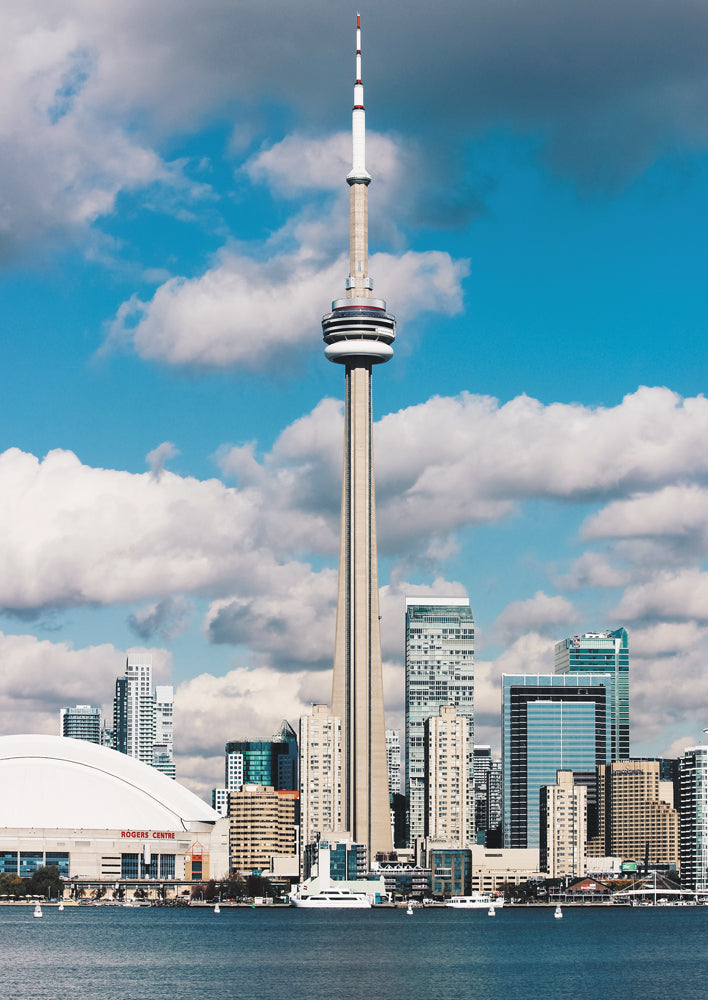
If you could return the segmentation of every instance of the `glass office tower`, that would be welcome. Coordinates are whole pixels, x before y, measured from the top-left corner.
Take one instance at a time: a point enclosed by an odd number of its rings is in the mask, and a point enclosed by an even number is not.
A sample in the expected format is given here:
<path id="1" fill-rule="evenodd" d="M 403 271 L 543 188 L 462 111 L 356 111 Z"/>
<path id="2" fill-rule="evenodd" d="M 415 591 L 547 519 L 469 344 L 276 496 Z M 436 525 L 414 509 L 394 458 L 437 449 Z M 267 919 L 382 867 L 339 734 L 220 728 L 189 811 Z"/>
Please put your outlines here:
<path id="1" fill-rule="evenodd" d="M 614 631 L 585 633 L 564 639 L 555 644 L 555 672 L 563 674 L 574 673 L 602 673 L 612 675 L 613 682 L 609 724 L 610 728 L 611 752 L 609 762 L 630 759 L 629 706 L 629 655 L 627 631 L 622 627 Z"/>
<path id="2" fill-rule="evenodd" d="M 542 786 L 555 784 L 557 770 L 570 770 L 584 779 L 582 783 L 593 783 L 596 765 L 608 762 L 610 752 L 609 721 L 613 680 L 605 674 L 571 674 L 562 675 L 502 675 L 503 818 L 503 847 L 522 848 L 539 847 L 539 793 Z"/>

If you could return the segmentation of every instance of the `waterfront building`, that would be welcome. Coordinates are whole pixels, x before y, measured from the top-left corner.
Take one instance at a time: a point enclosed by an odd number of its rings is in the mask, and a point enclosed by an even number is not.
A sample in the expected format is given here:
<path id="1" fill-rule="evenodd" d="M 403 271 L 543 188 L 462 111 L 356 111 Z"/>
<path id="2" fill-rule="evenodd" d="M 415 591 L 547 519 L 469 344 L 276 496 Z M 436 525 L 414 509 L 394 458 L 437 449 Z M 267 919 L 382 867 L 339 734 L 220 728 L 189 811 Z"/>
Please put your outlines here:
<path id="1" fill-rule="evenodd" d="M 442 896 L 449 898 L 451 896 L 470 895 L 472 891 L 472 853 L 470 849 L 450 844 L 437 847 L 429 847 L 429 854 L 431 874 L 431 888 L 433 896 L 437 897 Z"/>
<path id="2" fill-rule="evenodd" d="M 368 273 L 368 186 L 371 179 L 365 167 L 365 117 L 361 68 L 361 21 L 357 14 L 356 43 L 356 69 L 352 118 L 353 166 L 346 179 L 350 189 L 350 272 L 345 284 L 346 296 L 332 302 L 332 311 L 323 317 L 322 324 L 326 358 L 344 366 L 345 380 L 343 478 L 338 589 L 331 715 L 341 720 L 343 746 L 341 782 L 342 792 L 342 822 L 356 841 L 366 843 L 372 858 L 378 851 L 390 852 L 392 844 L 386 752 L 379 609 L 372 422 L 372 367 L 389 360 L 395 335 L 395 318 L 387 313 L 385 300 L 372 297 L 373 282 Z"/>
<path id="3" fill-rule="evenodd" d="M 99 708 L 88 705 L 76 705 L 60 709 L 60 736 L 83 740 L 100 745 L 102 741 L 102 731 L 101 712 Z"/>
<path id="4" fill-rule="evenodd" d="M 235 740 L 227 742 L 225 746 L 225 786 L 230 791 L 237 791 L 245 784 L 272 786 L 277 790 L 298 790 L 298 753 L 297 736 L 287 721 L 283 720 L 274 733 L 269 737 Z"/>
<path id="5" fill-rule="evenodd" d="M 172 885 L 191 877 L 193 846 L 199 843 L 203 878 L 222 878 L 228 874 L 228 820 L 222 818 L 192 792 L 142 762 L 97 744 L 56 736 L 0 736 L 0 785 L 3 789 L 2 824 L 0 828 L 0 872 L 28 875 L 43 865 L 57 865 L 63 878 L 77 885 L 104 883 L 113 891 L 117 883 Z"/>
<path id="6" fill-rule="evenodd" d="M 375 864 L 375 869 L 368 873 L 366 860 L 368 853 L 368 845 L 356 843 L 347 837 L 336 837 L 328 836 L 308 845 L 304 861 L 306 874 L 301 877 L 297 895 L 302 898 L 316 895 L 333 887 L 344 892 L 366 895 L 373 902 L 386 902 L 388 898 L 385 880 Z"/>
<path id="7" fill-rule="evenodd" d="M 588 845 L 588 852 L 601 856 L 617 856 L 626 861 L 657 863 L 676 868 L 679 861 L 679 819 L 677 810 L 672 807 L 673 787 L 671 782 L 661 782 L 659 761 L 628 760 L 598 766 L 599 836 Z"/>
<path id="8" fill-rule="evenodd" d="M 422 898 L 431 896 L 432 876 L 431 868 L 426 865 L 419 865 L 401 861 L 387 860 L 375 864 L 373 873 L 378 874 L 384 878 L 386 891 L 392 899 L 398 896 Z"/>
<path id="9" fill-rule="evenodd" d="M 313 705 L 311 715 L 300 718 L 300 768 L 301 844 L 303 848 L 323 835 L 332 831 L 343 831 L 342 788 L 343 758 L 342 722 L 340 718 L 330 715 L 328 705 Z"/>
<path id="10" fill-rule="evenodd" d="M 539 866 L 539 849 L 493 849 L 480 845 L 473 845 L 470 850 L 472 866 L 470 892 L 504 893 L 506 886 L 519 886 L 529 881 L 544 878 Z"/>
<path id="11" fill-rule="evenodd" d="M 406 597 L 405 634 L 405 719 L 406 792 L 409 811 L 408 843 L 412 844 L 425 835 L 425 721 L 438 714 L 442 705 L 453 705 L 458 715 L 469 719 L 469 742 L 467 779 L 469 800 L 473 794 L 474 770 L 474 622 L 468 598 L 453 597 L 425 598 Z M 466 840 L 474 841 L 474 815 L 471 809 Z"/>
<path id="12" fill-rule="evenodd" d="M 539 833 L 540 837 L 540 869 L 553 879 L 567 877 L 582 878 L 587 870 L 585 861 L 587 834 L 587 787 L 574 784 L 572 771 L 558 770 L 556 784 L 542 787 L 540 791 Z"/>
<path id="13" fill-rule="evenodd" d="M 425 746 L 425 836 L 462 847 L 468 843 L 471 824 L 472 801 L 471 796 L 473 785 L 469 778 L 470 738 L 470 719 L 464 715 L 458 715 L 454 706 L 441 706 L 438 715 L 427 719 L 424 724 Z"/>
<path id="14" fill-rule="evenodd" d="M 506 848 L 539 848 L 539 793 L 542 786 L 555 783 L 557 770 L 572 770 L 575 775 L 575 783 L 595 782 L 596 766 L 607 762 L 610 750 L 608 721 L 610 712 L 611 679 L 605 674 L 568 674 L 502 675 L 503 843 Z"/>
<path id="15" fill-rule="evenodd" d="M 290 790 L 277 790 L 270 786 L 244 784 L 242 789 L 229 793 L 230 844 L 230 860 L 232 873 L 248 876 L 254 870 L 269 870 L 274 857 L 297 857 L 297 838 L 296 825 L 298 792 Z"/>
<path id="16" fill-rule="evenodd" d="M 629 652 L 627 631 L 622 627 L 614 631 L 590 632 L 568 637 L 555 644 L 555 672 L 563 674 L 572 673 L 603 673 L 612 679 L 609 725 L 610 735 L 610 761 L 628 760 L 630 756 L 629 699 Z"/>
<path id="17" fill-rule="evenodd" d="M 687 748 L 679 761 L 680 809 L 680 863 L 681 887 L 708 894 L 708 745 L 696 745 Z"/>

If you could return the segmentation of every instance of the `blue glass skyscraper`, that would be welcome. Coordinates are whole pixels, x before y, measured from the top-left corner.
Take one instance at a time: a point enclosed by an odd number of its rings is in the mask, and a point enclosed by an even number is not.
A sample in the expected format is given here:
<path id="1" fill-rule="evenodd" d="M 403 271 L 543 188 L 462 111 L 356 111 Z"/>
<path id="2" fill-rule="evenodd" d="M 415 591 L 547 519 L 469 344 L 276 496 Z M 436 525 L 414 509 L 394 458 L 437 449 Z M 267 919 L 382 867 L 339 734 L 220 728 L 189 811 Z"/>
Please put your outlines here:
<path id="1" fill-rule="evenodd" d="M 627 632 L 623 627 L 613 631 L 583 633 L 562 640 L 555 645 L 555 672 L 564 674 L 573 673 L 600 673 L 612 675 L 613 682 L 609 721 L 611 748 L 609 761 L 629 760 L 630 755 L 629 706 L 629 653 Z"/>
<path id="2" fill-rule="evenodd" d="M 539 793 L 542 786 L 555 784 L 557 769 L 571 770 L 588 784 L 593 784 L 596 765 L 609 761 L 610 747 L 609 721 L 613 681 L 604 674 L 572 674 L 548 675 L 503 675 L 502 702 L 503 794 L 503 841 L 505 848 L 539 847 Z"/>

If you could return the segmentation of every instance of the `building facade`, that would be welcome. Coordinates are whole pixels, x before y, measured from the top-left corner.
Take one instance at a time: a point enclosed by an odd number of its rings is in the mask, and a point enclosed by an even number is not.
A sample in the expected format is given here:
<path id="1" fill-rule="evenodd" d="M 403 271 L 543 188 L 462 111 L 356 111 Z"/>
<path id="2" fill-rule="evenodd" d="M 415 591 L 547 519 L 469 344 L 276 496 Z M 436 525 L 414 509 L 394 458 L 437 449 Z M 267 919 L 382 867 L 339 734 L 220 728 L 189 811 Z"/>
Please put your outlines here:
<path id="1" fill-rule="evenodd" d="M 387 729 L 385 734 L 386 739 L 387 762 L 389 781 L 389 791 L 391 795 L 401 793 L 401 751 L 400 732 L 397 730 L 391 730 Z"/>
<path id="2" fill-rule="evenodd" d="M 344 830 L 342 804 L 343 744 L 341 719 L 331 715 L 327 705 L 314 705 L 311 715 L 300 718 L 300 802 L 301 844 L 303 849 L 326 833 Z"/>
<path id="3" fill-rule="evenodd" d="M 609 755 L 609 725 L 611 681 L 606 674 L 502 675 L 503 841 L 505 848 L 539 848 L 539 793 L 542 786 L 555 783 L 557 770 L 570 770 L 585 777 L 594 783 L 596 766 L 607 762 Z"/>
<path id="4" fill-rule="evenodd" d="M 174 747 L 173 742 L 173 712 L 174 690 L 171 685 L 156 685 L 154 692 L 155 714 L 155 734 L 153 748 L 152 766 L 170 778 L 175 779 Z"/>
<path id="5" fill-rule="evenodd" d="M 60 736 L 83 740 L 100 745 L 102 744 L 102 724 L 100 708 L 84 705 L 77 705 L 60 709 Z"/>
<path id="6" fill-rule="evenodd" d="M 555 644 L 555 672 L 564 674 L 571 673 L 602 673 L 612 678 L 609 727 L 610 731 L 610 761 L 628 760 L 630 755 L 629 692 L 629 652 L 627 631 L 622 627 L 614 631 L 590 632 L 566 638 Z"/>
<path id="7" fill-rule="evenodd" d="M 468 844 L 471 826 L 472 796 L 473 786 L 469 779 L 470 733 L 470 719 L 464 715 L 458 715 L 454 706 L 441 706 L 439 714 L 426 720 L 424 725 L 425 741 L 425 836 L 462 847 Z"/>
<path id="8" fill-rule="evenodd" d="M 628 760 L 598 766 L 599 835 L 597 841 L 588 845 L 588 850 L 599 856 L 621 857 L 625 861 L 658 863 L 677 868 L 679 861 L 679 816 L 669 800 L 673 797 L 673 785 L 661 781 L 659 761 Z"/>
<path id="9" fill-rule="evenodd" d="M 425 836 L 425 721 L 438 714 L 441 706 L 450 705 L 469 720 L 469 742 L 467 779 L 470 798 L 473 793 L 474 771 L 473 749 L 474 743 L 474 622 L 468 598 L 423 598 L 407 597 L 405 635 L 405 717 L 406 792 L 409 812 L 409 844 Z M 470 841 L 474 839 L 473 813 L 466 836 Z"/>
<path id="10" fill-rule="evenodd" d="M 298 753 L 297 736 L 288 722 L 284 719 L 271 737 L 265 738 L 247 739 L 230 741 L 225 744 L 225 787 L 230 791 L 237 791 L 245 784 L 253 784 L 273 787 L 277 790 L 298 790 Z"/>
<path id="11" fill-rule="evenodd" d="M 152 687 L 152 656 L 135 650 L 128 653 L 124 676 L 117 678 L 116 682 L 113 709 L 113 749 L 148 764 L 168 777 L 175 779 L 173 732 L 173 688 L 167 685 Z"/>
<path id="12" fill-rule="evenodd" d="M 680 810 L 680 865 L 681 887 L 699 892 L 708 893 L 708 745 L 697 745 L 686 748 L 679 764 Z"/>
<path id="13" fill-rule="evenodd" d="M 270 870 L 272 858 L 278 856 L 294 857 L 297 853 L 296 811 L 298 791 L 279 791 L 270 786 L 246 784 L 240 790 L 229 793 L 230 845 L 231 872 L 245 876 L 254 871 Z"/>
<path id="14" fill-rule="evenodd" d="M 558 770 L 556 784 L 542 787 L 540 791 L 539 816 L 540 851 L 540 869 L 552 878 L 570 877 L 579 878 L 586 875 L 587 805 L 587 787 L 574 784 L 572 771 Z"/>

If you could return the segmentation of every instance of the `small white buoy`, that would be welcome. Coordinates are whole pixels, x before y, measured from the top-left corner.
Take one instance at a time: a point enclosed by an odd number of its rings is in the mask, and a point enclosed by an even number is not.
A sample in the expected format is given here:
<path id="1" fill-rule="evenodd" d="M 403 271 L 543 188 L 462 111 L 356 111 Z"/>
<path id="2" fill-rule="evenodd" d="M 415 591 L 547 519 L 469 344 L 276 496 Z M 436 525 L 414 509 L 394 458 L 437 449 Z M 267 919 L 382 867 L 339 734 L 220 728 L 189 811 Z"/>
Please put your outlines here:
<path id="1" fill-rule="evenodd" d="M 35 906 L 33 916 L 36 918 L 41 918 L 43 915 L 41 907 L 38 901 Z"/>
<path id="2" fill-rule="evenodd" d="M 562 910 L 560 904 L 557 904 L 555 909 L 554 916 L 557 920 L 563 917 L 563 915 Z"/>
<path id="3" fill-rule="evenodd" d="M 495 909 L 494 905 L 490 905 L 490 906 L 488 910 L 488 916 L 495 916 Z"/>
<path id="4" fill-rule="evenodd" d="M 59 912 L 63 912 L 64 908 L 63 900 L 59 902 L 58 910 Z"/>
<path id="5" fill-rule="evenodd" d="M 411 902 L 409 900 L 408 904 L 407 909 L 406 911 L 407 915 L 413 915 L 413 910 Z"/>
<path id="6" fill-rule="evenodd" d="M 220 912 L 220 907 L 218 902 L 217 902 L 214 907 L 214 912 L 215 914 L 219 914 Z"/>

